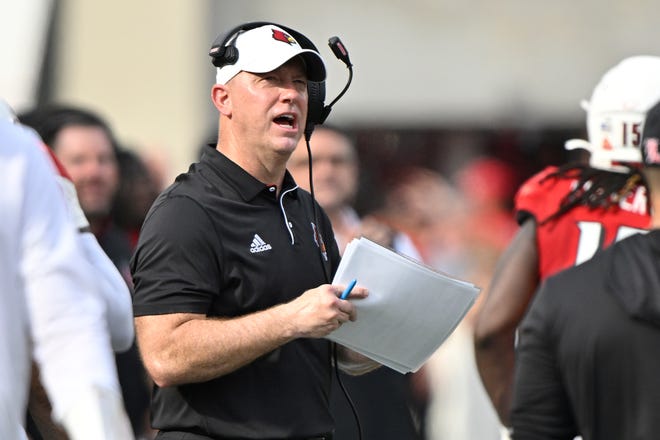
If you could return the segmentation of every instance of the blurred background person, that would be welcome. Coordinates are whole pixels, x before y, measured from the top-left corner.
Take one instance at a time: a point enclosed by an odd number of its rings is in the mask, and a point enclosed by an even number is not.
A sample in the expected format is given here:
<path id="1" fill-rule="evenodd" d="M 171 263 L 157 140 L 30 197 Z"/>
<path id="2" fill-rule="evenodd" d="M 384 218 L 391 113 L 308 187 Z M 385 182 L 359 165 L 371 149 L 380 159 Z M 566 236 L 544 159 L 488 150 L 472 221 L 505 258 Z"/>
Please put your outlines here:
<path id="1" fill-rule="evenodd" d="M 441 173 L 428 167 L 414 166 L 403 166 L 391 173 L 383 183 L 384 200 L 381 207 L 373 211 L 372 215 L 392 228 L 401 232 L 411 239 L 420 256 L 420 260 L 434 268 L 460 277 L 465 274 L 465 261 L 464 248 L 461 235 L 457 234 L 458 220 L 463 204 L 456 189 Z"/>
<path id="2" fill-rule="evenodd" d="M 312 152 L 313 186 L 316 199 L 326 212 L 331 220 L 341 254 L 349 242 L 354 238 L 370 233 L 369 238 L 383 245 L 396 248 L 398 252 L 419 260 L 421 257 L 410 237 L 400 231 L 390 228 L 386 224 L 371 216 L 361 218 L 353 207 L 359 188 L 359 173 L 360 165 L 354 142 L 347 133 L 338 128 L 325 124 L 313 132 L 314 140 L 309 142 Z M 290 158 L 288 164 L 288 168 L 299 186 L 310 191 L 307 149 L 303 139 Z"/>
<path id="3" fill-rule="evenodd" d="M 159 193 L 158 180 L 154 177 L 141 156 L 137 153 L 129 149 L 122 148 L 117 151 L 117 160 L 119 172 L 119 182 L 112 209 L 112 217 L 115 224 L 127 234 L 132 250 L 134 250 L 137 243 L 140 229 L 149 209 Z"/>
<path id="4" fill-rule="evenodd" d="M 490 156 L 483 155 L 471 159 L 454 173 L 452 180 L 463 201 L 463 215 L 461 219 L 461 229 L 467 246 L 475 248 L 480 251 L 493 250 L 487 254 L 499 254 L 506 248 L 517 231 L 518 227 L 513 214 L 512 204 L 518 179 L 517 174 L 512 165 L 501 159 Z"/>
<path id="5" fill-rule="evenodd" d="M 508 426 L 514 368 L 514 343 L 516 330 L 535 291 L 541 281 L 559 271 L 588 260 L 601 248 L 626 237 L 645 230 L 649 225 L 646 194 L 638 168 L 641 158 L 639 149 L 645 112 L 660 96 L 660 57 L 634 56 L 625 59 L 607 71 L 594 88 L 590 102 L 582 104 L 587 111 L 588 141 L 569 141 L 566 148 L 584 148 L 590 152 L 589 165 L 569 163 L 561 167 L 548 167 L 522 184 L 516 196 L 516 214 L 520 229 L 499 261 L 489 287 L 484 294 L 475 329 L 475 347 L 480 375 L 502 422 Z"/>
<path id="6" fill-rule="evenodd" d="M 467 227 L 475 223 L 466 221 L 468 214 L 480 204 L 472 204 L 451 181 L 438 172 L 427 167 L 402 167 L 387 180 L 384 206 L 376 215 L 393 227 L 406 231 L 420 250 L 423 262 L 435 269 L 480 285 L 490 275 L 488 266 L 482 262 L 488 259 L 479 256 L 471 234 L 476 234 Z M 500 426 L 496 414 L 483 388 L 475 365 L 472 338 L 472 326 L 476 304 L 448 338 L 424 366 L 427 399 L 426 422 L 426 438 L 430 440 L 456 439 L 467 440 L 497 440 L 501 437 Z M 489 225 L 481 225 L 488 230 Z"/>
<path id="7" fill-rule="evenodd" d="M 547 438 L 572 440 L 578 433 L 585 440 L 631 439 L 646 440 L 656 439 L 660 430 L 660 419 L 656 416 L 660 410 L 660 353 L 656 350 L 660 339 L 660 222 L 660 103 L 649 111 L 644 127 L 642 143 L 643 171 L 650 193 L 652 212 L 652 230 L 647 234 L 636 234 L 614 244 L 585 263 L 561 272 L 545 280 L 536 294 L 520 327 L 511 418 L 514 440 Z"/>
<path id="8" fill-rule="evenodd" d="M 416 259 L 420 258 L 410 239 L 405 235 L 374 219 L 362 220 L 352 206 L 359 187 L 359 163 L 353 140 L 339 128 L 325 125 L 316 127 L 310 141 L 314 194 L 317 201 L 329 216 L 338 246 L 341 254 L 352 239 L 362 236 Z M 355 406 L 365 439 L 421 439 L 421 417 L 412 398 L 409 377 L 386 367 L 382 367 L 362 376 L 352 376 L 339 372 L 340 378 Z M 339 439 L 358 438 L 357 425 L 349 404 L 334 376 L 331 394 L 331 410 L 336 423 L 335 437 Z M 297 184 L 310 192 L 309 156 L 304 137 L 288 160 L 287 167 Z"/>
<path id="9" fill-rule="evenodd" d="M 34 109 L 18 116 L 21 121 L 36 130 L 61 163 L 73 182 L 84 214 L 89 221 L 90 229 L 103 249 L 122 275 L 127 285 L 133 287 L 128 266 L 132 250 L 127 234 L 114 223 L 111 214 L 113 205 L 119 186 L 119 171 L 117 159 L 118 148 L 116 140 L 109 126 L 100 116 L 89 110 L 70 106 L 52 105 Z M 139 356 L 135 342 L 128 351 L 116 354 L 116 362 L 125 405 L 136 436 L 146 435 L 148 431 L 148 413 L 149 393 L 147 376 Z"/>
<path id="10" fill-rule="evenodd" d="M 53 404 L 52 421 L 62 425 L 72 440 L 133 438 L 128 420 L 123 408 L 112 352 L 113 344 L 124 345 L 132 339 L 132 331 L 125 331 L 128 341 L 116 339 L 118 328 L 111 329 L 106 302 L 98 289 L 97 273 L 93 270 L 77 232 L 78 224 L 67 208 L 67 202 L 58 182 L 54 164 L 42 149 L 41 142 L 34 132 L 15 123 L 7 106 L 0 104 L 0 181 L 7 190 L 0 197 L 0 271 L 0 293 L 3 297 L 3 306 L 0 311 L 0 334 L 4 339 L 0 351 L 0 439 L 26 439 L 24 426 L 31 372 L 30 364 L 33 357 L 41 372 L 41 379 Z"/>
<path id="11" fill-rule="evenodd" d="M 515 232 L 517 227 L 511 210 L 516 174 L 511 165 L 504 161 L 487 155 L 481 155 L 469 160 L 452 173 L 447 185 L 451 185 L 458 201 L 452 211 L 445 207 L 452 220 L 447 233 L 453 234 L 456 248 L 461 277 L 479 286 L 486 286 L 490 280 L 497 260 Z M 478 440 L 506 438 L 507 434 L 500 424 L 495 411 L 482 384 L 476 365 L 473 339 L 474 321 L 482 300 L 481 294 L 472 308 L 447 341 L 437 351 L 428 363 L 431 386 L 429 416 L 429 439 L 455 438 L 465 440 Z"/>

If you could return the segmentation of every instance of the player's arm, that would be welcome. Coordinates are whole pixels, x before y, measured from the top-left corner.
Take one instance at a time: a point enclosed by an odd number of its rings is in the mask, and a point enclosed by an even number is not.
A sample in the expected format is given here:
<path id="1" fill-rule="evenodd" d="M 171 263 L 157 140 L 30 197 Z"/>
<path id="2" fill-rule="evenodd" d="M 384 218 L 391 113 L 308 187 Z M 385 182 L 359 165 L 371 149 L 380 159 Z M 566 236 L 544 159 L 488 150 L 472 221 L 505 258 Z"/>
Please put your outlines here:
<path id="1" fill-rule="evenodd" d="M 24 152 L 29 156 L 29 166 L 24 183 L 25 192 L 22 216 L 20 274 L 24 281 L 27 304 L 30 317 L 30 329 L 34 347 L 33 355 L 40 369 L 41 380 L 53 405 L 53 419 L 64 427 L 71 439 L 88 439 L 133 438 L 128 419 L 124 411 L 112 352 L 104 319 L 104 306 L 93 293 L 96 279 L 79 265 L 85 258 L 76 236 L 76 227 L 67 213 L 64 199 L 58 188 L 54 172 L 47 160 L 34 144 L 26 144 Z"/>
<path id="2" fill-rule="evenodd" d="M 54 166 L 57 173 L 57 181 L 66 201 L 69 214 L 80 232 L 78 237 L 86 257 L 86 261 L 80 261 L 81 266 L 88 265 L 87 270 L 92 273 L 97 281 L 97 289 L 93 292 L 99 294 L 106 307 L 106 318 L 113 348 L 117 352 L 127 351 L 131 347 L 134 337 L 133 320 L 131 298 L 128 286 L 115 266 L 105 253 L 94 236 L 90 231 L 89 223 L 80 205 L 75 186 L 64 168 L 51 149 L 43 144 L 42 149 Z"/>
<path id="3" fill-rule="evenodd" d="M 538 269 L 538 255 L 536 241 L 536 222 L 530 218 L 524 222 L 511 243 L 499 260 L 475 323 L 474 343 L 477 366 L 486 390 L 503 424 L 508 426 L 514 371 L 514 343 L 516 329 L 520 322 L 539 282 Z"/>
<path id="4" fill-rule="evenodd" d="M 132 345 L 134 340 L 134 333 L 131 295 L 127 285 L 122 276 L 100 245 L 92 233 L 80 231 L 77 236 L 86 258 L 80 265 L 88 265 L 88 270 L 93 274 L 97 281 L 97 287 L 96 292 L 105 305 L 105 317 L 112 347 L 116 353 L 126 352 Z"/>

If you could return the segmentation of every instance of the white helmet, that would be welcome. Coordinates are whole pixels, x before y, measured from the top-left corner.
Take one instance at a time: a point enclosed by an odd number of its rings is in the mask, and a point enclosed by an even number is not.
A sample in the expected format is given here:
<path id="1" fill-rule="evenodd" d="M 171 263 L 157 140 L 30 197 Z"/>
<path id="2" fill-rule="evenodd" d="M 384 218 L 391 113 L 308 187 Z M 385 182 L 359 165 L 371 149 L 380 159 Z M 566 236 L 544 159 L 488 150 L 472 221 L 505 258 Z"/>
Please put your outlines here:
<path id="1" fill-rule="evenodd" d="M 587 128 L 589 141 L 574 139 L 567 141 L 565 145 L 566 149 L 584 148 L 591 153 L 589 162 L 592 167 L 614 171 L 626 171 L 625 165 L 637 165 L 641 163 L 640 143 L 646 111 L 650 109 L 660 98 L 660 57 L 652 56 L 634 56 L 625 59 L 606 72 L 594 89 L 590 101 L 582 101 L 581 105 L 587 112 Z"/>

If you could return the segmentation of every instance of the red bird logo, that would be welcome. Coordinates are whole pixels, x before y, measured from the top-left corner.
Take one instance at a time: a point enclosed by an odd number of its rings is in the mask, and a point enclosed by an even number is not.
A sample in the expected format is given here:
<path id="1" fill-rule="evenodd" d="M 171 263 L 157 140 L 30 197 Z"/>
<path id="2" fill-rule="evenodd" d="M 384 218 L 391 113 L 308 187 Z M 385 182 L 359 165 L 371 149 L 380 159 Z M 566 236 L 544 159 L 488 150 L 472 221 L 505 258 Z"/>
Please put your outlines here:
<path id="1" fill-rule="evenodd" d="M 272 35 L 273 39 L 284 42 L 290 45 L 295 44 L 296 44 L 296 41 L 291 36 L 287 34 L 282 31 L 276 29 L 272 29 L 273 34 Z"/>

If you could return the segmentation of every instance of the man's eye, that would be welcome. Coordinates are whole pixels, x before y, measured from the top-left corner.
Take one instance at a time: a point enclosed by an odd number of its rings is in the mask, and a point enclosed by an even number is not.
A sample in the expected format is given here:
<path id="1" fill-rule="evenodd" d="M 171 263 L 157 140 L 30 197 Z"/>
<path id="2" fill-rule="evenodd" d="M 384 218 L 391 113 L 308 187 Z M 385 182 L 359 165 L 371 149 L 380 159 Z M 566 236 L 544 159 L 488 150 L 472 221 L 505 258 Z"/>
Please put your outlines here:
<path id="1" fill-rule="evenodd" d="M 84 157 L 80 156 L 76 156 L 69 159 L 69 163 L 73 165 L 80 165 L 84 163 L 86 159 Z"/>

